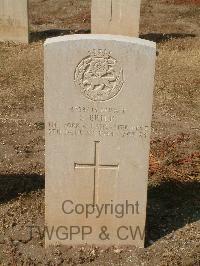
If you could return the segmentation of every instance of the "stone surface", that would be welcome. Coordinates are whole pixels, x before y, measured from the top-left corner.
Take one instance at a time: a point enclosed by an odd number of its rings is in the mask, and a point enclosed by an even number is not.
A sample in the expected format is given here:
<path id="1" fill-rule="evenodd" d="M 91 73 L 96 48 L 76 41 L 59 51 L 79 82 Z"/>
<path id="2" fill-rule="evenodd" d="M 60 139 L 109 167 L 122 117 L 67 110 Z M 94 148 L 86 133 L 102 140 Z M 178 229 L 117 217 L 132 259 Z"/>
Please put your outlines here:
<path id="1" fill-rule="evenodd" d="M 46 221 L 49 231 L 54 233 L 51 237 L 46 237 L 46 244 L 62 243 L 68 245 L 87 244 L 108 245 L 117 244 L 122 245 L 131 244 L 142 247 L 144 243 L 143 234 L 145 225 L 149 152 L 155 60 L 156 49 L 154 43 L 140 39 L 128 37 L 105 35 L 77 35 L 49 39 L 45 43 L 45 90 L 46 156 Z M 105 240 L 107 234 L 103 234 L 106 228 L 110 238 Z M 86 209 L 91 213 L 87 214 Z"/>
<path id="2" fill-rule="evenodd" d="M 26 0 L 0 0 L 0 41 L 13 41 L 17 42 L 28 43 L 29 39 L 29 35 L 28 16 L 28 1 Z"/>
<path id="3" fill-rule="evenodd" d="M 93 34 L 108 34 L 125 35 L 129 36 L 138 37 L 139 35 L 140 8 L 141 0 L 92 0 L 91 24 Z"/>

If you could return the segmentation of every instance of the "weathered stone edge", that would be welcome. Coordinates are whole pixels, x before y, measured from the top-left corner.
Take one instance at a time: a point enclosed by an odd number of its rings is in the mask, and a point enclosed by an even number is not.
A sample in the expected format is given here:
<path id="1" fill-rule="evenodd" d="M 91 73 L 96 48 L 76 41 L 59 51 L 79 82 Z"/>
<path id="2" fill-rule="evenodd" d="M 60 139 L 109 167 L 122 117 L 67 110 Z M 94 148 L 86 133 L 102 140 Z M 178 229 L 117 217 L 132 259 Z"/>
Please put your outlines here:
<path id="1" fill-rule="evenodd" d="M 123 36 L 119 35 L 101 34 L 75 34 L 73 35 L 68 35 L 50 38 L 46 39 L 45 43 L 44 41 L 44 46 L 59 42 L 72 41 L 91 40 L 103 40 L 110 41 L 127 42 L 150 47 L 156 49 L 156 43 L 151 41 L 134 37 Z"/>

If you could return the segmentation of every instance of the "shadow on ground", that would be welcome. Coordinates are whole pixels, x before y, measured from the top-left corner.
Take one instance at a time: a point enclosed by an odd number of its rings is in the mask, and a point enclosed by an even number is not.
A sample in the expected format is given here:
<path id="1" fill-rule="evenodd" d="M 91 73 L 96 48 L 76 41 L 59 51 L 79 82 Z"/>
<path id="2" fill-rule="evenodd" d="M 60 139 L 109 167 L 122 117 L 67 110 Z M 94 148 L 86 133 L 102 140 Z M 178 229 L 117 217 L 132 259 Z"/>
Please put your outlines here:
<path id="1" fill-rule="evenodd" d="M 69 29 L 50 29 L 48 30 L 35 32 L 31 32 L 30 35 L 30 41 L 33 42 L 34 42 L 47 39 L 48 38 L 56 37 L 65 35 L 76 34 L 88 34 L 90 33 L 90 29 L 71 30 Z M 185 38 L 189 37 L 193 37 L 197 36 L 195 34 L 179 33 L 173 33 L 169 34 L 161 33 L 149 33 L 147 34 L 142 34 L 139 36 L 140 38 L 156 42 L 157 43 L 168 41 L 174 39 Z"/>
<path id="2" fill-rule="evenodd" d="M 156 42 L 157 43 L 159 43 L 167 41 L 174 39 L 177 39 L 190 37 L 194 37 L 196 36 L 195 34 L 179 33 L 172 33 L 168 34 L 162 33 L 150 33 L 146 34 L 142 34 L 139 36 L 140 38 Z"/>
<path id="3" fill-rule="evenodd" d="M 145 247 L 149 246 L 153 240 L 153 242 L 178 229 L 181 228 L 187 224 L 200 220 L 200 182 L 195 181 L 188 183 L 184 183 L 172 181 L 167 181 L 155 186 L 150 185 L 148 189 L 147 221 L 146 228 L 146 236 Z M 21 194 L 26 193 L 40 189 L 43 189 L 45 185 L 45 180 L 44 176 L 34 174 L 32 175 L 20 175 L 0 175 L 0 203 L 3 203 L 15 198 Z"/>
<path id="4" fill-rule="evenodd" d="M 152 242 L 149 240 L 155 241 L 176 230 L 190 223 L 200 220 L 200 182 L 195 181 L 193 182 L 184 183 L 171 181 L 167 181 L 169 182 L 164 182 L 154 187 L 150 186 L 148 190 L 147 222 L 146 231 L 146 247 Z"/>
<path id="5" fill-rule="evenodd" d="M 42 176 L 35 174 L 29 175 L 20 174 L 16 175 L 0 175 L 0 203 L 6 202 L 10 200 L 20 195 L 18 194 L 26 193 L 40 189 L 44 188 L 45 184 L 45 180 L 44 176 Z"/>
<path id="6" fill-rule="evenodd" d="M 36 32 L 31 32 L 30 35 L 30 41 L 33 42 L 34 42 L 47 39 L 48 38 L 56 37 L 65 35 L 76 34 L 86 34 L 90 33 L 90 30 L 88 29 L 73 30 L 65 29 L 50 29 L 48 30 Z"/>

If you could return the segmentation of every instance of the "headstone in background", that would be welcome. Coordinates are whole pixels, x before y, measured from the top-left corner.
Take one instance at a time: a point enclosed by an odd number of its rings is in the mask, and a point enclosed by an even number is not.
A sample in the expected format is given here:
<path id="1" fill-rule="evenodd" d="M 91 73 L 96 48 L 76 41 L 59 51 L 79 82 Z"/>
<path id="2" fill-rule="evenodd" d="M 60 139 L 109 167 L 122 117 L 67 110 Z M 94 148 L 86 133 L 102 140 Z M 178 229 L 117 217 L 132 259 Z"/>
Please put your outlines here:
<path id="1" fill-rule="evenodd" d="M 69 245 L 89 244 L 106 245 L 125 245 L 129 244 L 143 247 L 146 212 L 148 168 L 154 80 L 155 57 L 156 51 L 154 43 L 140 39 L 128 37 L 105 35 L 78 35 L 53 38 L 45 42 L 45 88 L 46 154 L 46 223 L 52 235 L 50 239 L 46 236 L 46 245 L 58 243 Z"/>
<path id="2" fill-rule="evenodd" d="M 0 0 L 0 41 L 12 41 L 24 43 L 28 43 L 29 41 L 29 36 L 28 15 L 28 1 L 26 0 Z"/>
<path id="3" fill-rule="evenodd" d="M 139 35 L 140 8 L 141 0 L 92 0 L 91 24 L 92 32 L 94 34 L 108 34 L 125 35 L 129 36 L 138 37 Z"/>

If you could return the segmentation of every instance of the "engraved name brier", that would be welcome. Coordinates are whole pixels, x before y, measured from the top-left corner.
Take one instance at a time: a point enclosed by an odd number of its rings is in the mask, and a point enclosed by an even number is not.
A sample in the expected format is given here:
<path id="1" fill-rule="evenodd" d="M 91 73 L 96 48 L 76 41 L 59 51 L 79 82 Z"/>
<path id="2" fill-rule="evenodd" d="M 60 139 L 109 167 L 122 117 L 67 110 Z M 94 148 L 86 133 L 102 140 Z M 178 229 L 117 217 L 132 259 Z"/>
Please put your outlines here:
<path id="1" fill-rule="evenodd" d="M 89 99 L 95 101 L 105 101 L 111 99 L 117 95 L 121 90 L 124 83 L 123 76 L 123 71 L 116 59 L 111 56 L 111 53 L 105 50 L 97 49 L 99 50 L 94 50 L 90 51 L 88 56 L 82 59 L 75 69 L 74 78 L 76 86 L 80 88 L 83 95 Z"/>

